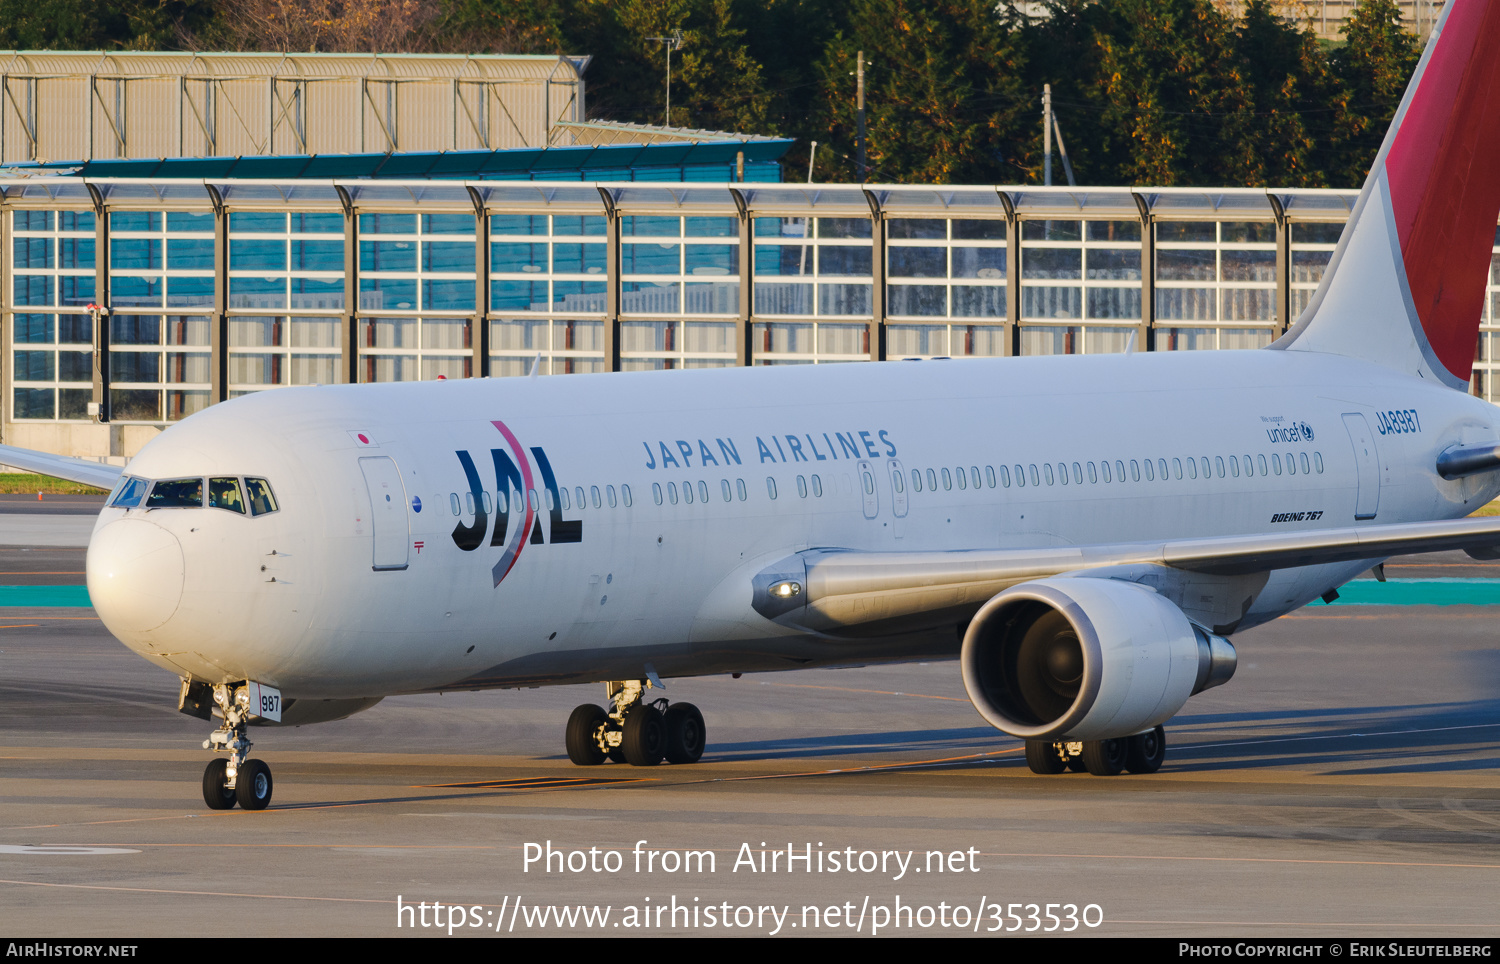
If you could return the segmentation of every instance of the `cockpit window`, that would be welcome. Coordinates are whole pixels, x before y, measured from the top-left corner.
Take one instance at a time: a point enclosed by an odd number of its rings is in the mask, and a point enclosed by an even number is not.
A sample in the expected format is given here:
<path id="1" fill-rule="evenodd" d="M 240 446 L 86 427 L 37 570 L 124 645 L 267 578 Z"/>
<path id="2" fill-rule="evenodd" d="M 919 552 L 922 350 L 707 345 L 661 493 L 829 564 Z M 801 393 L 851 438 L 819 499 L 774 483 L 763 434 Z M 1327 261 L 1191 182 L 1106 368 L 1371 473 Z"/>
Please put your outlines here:
<path id="1" fill-rule="evenodd" d="M 192 479 L 164 480 L 156 482 L 146 501 L 146 508 L 187 507 L 201 507 L 203 503 L 203 481 L 200 477 Z"/>
<path id="2" fill-rule="evenodd" d="M 125 477 L 109 504 L 118 507 L 134 507 L 139 506 L 150 484 L 147 480 L 136 477 Z"/>
<path id="3" fill-rule="evenodd" d="M 224 509 L 242 514 L 246 512 L 245 503 L 242 497 L 238 478 L 210 478 L 209 483 L 209 506 Z"/>
<path id="4" fill-rule="evenodd" d="M 251 513 L 257 516 L 277 511 L 278 507 L 275 497 L 269 484 L 266 480 L 257 478 L 246 478 L 245 481 Z"/>

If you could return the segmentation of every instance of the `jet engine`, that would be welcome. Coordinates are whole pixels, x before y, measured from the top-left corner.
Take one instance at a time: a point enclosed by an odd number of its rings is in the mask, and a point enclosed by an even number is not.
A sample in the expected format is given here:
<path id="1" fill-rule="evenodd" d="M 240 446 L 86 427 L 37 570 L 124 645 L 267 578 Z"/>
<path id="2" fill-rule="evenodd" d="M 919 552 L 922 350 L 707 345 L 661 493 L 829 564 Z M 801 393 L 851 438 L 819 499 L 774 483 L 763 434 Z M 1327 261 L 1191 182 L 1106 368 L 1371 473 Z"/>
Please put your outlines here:
<path id="1" fill-rule="evenodd" d="M 1211 634 L 1191 623 L 1178 607 L 1149 587 L 1108 578 L 1060 577 L 1021 583 L 997 594 L 980 609 L 969 625 L 962 644 L 961 663 L 966 690 L 981 715 L 997 728 L 1020 739 L 1050 741 L 1085 741 L 1109 739 L 1146 732 L 1174 715 L 1192 695 L 1227 681 L 1233 675 L 1237 655 L 1228 640 Z"/>

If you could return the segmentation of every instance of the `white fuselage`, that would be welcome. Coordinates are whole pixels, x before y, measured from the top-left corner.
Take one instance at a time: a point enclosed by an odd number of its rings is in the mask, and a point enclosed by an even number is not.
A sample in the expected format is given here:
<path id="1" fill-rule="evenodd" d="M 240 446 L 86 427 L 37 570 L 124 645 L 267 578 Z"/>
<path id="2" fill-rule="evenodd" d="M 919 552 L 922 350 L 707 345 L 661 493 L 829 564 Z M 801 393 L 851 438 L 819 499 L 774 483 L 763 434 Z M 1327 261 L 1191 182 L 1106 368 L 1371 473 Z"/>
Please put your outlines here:
<path id="1" fill-rule="evenodd" d="M 214 508 L 104 509 L 88 563 L 90 592 L 106 625 L 131 648 L 162 666 L 212 682 L 257 679 L 295 698 L 355 698 L 423 691 L 638 678 L 649 668 L 666 677 L 957 655 L 962 627 L 889 638 L 841 639 L 792 631 L 751 610 L 751 577 L 769 563 L 808 548 L 907 551 L 1094 545 L 1463 517 L 1497 492 L 1490 476 L 1447 482 L 1434 473 L 1435 456 L 1449 445 L 1496 438 L 1496 408 L 1459 392 L 1365 362 L 1310 352 L 1228 351 L 696 371 L 285 389 L 220 404 L 170 429 L 132 461 L 126 474 L 154 480 L 222 475 L 265 477 L 274 488 L 280 510 L 256 517 Z M 1255 625 L 1302 605 L 1371 565 L 1365 561 L 1274 572 L 1237 625 Z M 522 497 L 500 500 L 495 450 L 532 480 L 540 542 L 524 532 Z M 568 500 L 551 513 L 538 448 Z M 1361 459 L 1348 415 L 1362 416 L 1374 455 Z M 503 544 L 494 545 L 498 502 L 514 502 Z M 556 520 L 582 522 L 578 542 L 560 541 Z M 460 453 L 467 453 L 484 491 L 476 504 Z M 155 601 L 142 605 L 140 588 L 160 585 Z"/>

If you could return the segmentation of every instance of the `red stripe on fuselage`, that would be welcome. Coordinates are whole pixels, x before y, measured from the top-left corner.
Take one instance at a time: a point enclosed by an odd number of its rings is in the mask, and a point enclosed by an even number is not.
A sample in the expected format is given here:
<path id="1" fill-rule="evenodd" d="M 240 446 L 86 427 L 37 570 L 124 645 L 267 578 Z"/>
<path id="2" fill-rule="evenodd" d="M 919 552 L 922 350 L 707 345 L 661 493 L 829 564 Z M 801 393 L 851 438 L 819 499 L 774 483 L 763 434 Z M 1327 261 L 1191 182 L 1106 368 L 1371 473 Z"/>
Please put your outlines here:
<path id="1" fill-rule="evenodd" d="M 494 581 L 497 586 L 514 566 L 526 544 L 535 523 L 536 514 L 531 505 L 530 495 L 534 488 L 530 463 L 523 448 L 516 437 L 503 422 L 496 420 L 491 422 L 507 441 L 511 448 L 522 474 L 525 490 L 522 494 L 522 501 L 526 508 L 524 525 L 517 528 L 512 535 L 512 545 L 505 550 L 510 562 Z"/>
<path id="2" fill-rule="evenodd" d="M 1456 0 L 1385 160 L 1395 222 L 1408 281 L 1420 322 L 1434 353 L 1450 373 L 1466 381 L 1470 376 L 1500 205 L 1500 0 Z"/>

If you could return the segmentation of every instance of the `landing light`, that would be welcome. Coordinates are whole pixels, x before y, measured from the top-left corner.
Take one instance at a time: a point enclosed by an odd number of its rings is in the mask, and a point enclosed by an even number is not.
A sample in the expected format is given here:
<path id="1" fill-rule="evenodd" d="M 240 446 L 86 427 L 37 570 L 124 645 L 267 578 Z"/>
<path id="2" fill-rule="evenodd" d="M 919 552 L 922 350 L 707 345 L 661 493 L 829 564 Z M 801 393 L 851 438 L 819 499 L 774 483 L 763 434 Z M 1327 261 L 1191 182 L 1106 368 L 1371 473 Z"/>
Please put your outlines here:
<path id="1" fill-rule="evenodd" d="M 771 595 L 782 598 L 789 598 L 800 594 L 802 590 L 801 585 L 794 581 L 784 581 L 773 586 L 770 591 Z"/>

